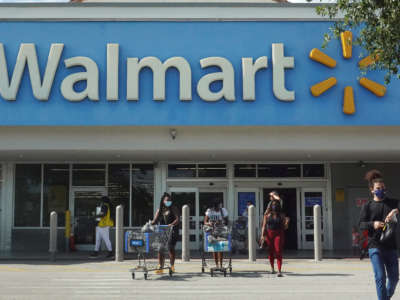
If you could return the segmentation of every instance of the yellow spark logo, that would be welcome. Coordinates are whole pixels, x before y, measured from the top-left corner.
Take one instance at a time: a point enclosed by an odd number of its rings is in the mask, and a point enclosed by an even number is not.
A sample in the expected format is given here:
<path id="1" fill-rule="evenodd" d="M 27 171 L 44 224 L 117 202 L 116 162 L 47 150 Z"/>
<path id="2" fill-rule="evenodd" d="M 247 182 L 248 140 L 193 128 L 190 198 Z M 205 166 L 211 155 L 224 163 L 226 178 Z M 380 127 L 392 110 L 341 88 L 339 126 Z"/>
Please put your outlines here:
<path id="1" fill-rule="evenodd" d="M 353 88 L 349 86 L 344 87 L 343 108 L 343 113 L 351 115 L 355 113 L 355 105 Z M 378 83 L 364 77 L 359 80 L 360 85 L 379 97 L 383 97 L 386 92 L 386 87 Z M 326 66 L 331 68 L 335 68 L 337 64 L 335 60 L 316 48 L 311 50 L 309 57 L 313 60 Z M 314 85 L 310 89 L 313 96 L 317 97 L 319 96 L 337 84 L 337 80 L 335 77 L 331 77 Z M 352 57 L 352 34 L 350 31 L 341 32 L 341 43 L 343 56 L 346 60 Z M 374 57 L 369 56 L 359 61 L 359 66 L 364 69 L 374 62 Z"/>

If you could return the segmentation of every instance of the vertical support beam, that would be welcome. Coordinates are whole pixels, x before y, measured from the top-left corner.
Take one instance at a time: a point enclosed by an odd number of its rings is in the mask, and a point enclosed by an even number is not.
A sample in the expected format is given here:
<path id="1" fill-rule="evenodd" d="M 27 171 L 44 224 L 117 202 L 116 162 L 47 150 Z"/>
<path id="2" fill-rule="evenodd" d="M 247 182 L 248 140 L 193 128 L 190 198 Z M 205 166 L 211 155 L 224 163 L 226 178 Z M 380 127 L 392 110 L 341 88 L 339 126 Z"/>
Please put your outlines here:
<path id="1" fill-rule="evenodd" d="M 49 245 L 50 259 L 51 261 L 55 261 L 56 260 L 57 244 L 57 213 L 54 211 L 53 210 L 50 214 L 50 226 Z"/>
<path id="2" fill-rule="evenodd" d="M 190 256 L 189 237 L 189 206 L 185 204 L 182 208 L 182 261 L 187 262 L 191 261 L 190 260 Z"/>
<path id="3" fill-rule="evenodd" d="M 236 215 L 234 210 L 237 210 L 237 203 L 235 203 L 235 198 L 236 200 L 235 194 L 234 173 L 234 166 L 232 163 L 228 163 L 227 166 L 227 174 L 228 180 L 227 193 L 227 197 L 226 202 L 227 206 L 226 207 L 229 213 L 229 220 L 233 222 Z"/>
<path id="4" fill-rule="evenodd" d="M 121 262 L 124 260 L 123 243 L 124 245 L 123 236 L 123 206 L 119 204 L 116 208 L 116 232 L 115 253 L 115 261 L 117 262 Z"/>
<path id="5" fill-rule="evenodd" d="M 248 241 L 249 261 L 251 262 L 255 262 L 256 260 L 256 226 L 255 211 L 255 207 L 254 205 L 250 205 L 248 209 Z"/>
<path id="6" fill-rule="evenodd" d="M 69 252 L 70 250 L 69 240 L 71 235 L 71 215 L 70 210 L 67 210 L 65 213 L 65 248 L 66 252 Z"/>
<path id="7" fill-rule="evenodd" d="M 319 205 L 315 205 L 314 208 L 314 248 L 315 262 L 321 261 L 322 259 L 322 253 L 321 232 L 321 206 Z"/>

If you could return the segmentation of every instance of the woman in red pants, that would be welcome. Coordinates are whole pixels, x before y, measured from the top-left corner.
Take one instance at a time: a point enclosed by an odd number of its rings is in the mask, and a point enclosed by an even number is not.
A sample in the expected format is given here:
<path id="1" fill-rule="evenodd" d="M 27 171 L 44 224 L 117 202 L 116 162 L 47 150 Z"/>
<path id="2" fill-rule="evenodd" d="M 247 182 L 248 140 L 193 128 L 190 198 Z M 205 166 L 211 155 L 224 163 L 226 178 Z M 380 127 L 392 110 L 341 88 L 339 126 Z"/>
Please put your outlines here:
<path id="1" fill-rule="evenodd" d="M 282 254 L 284 243 L 284 236 L 285 238 L 284 230 L 288 228 L 289 220 L 281 211 L 281 206 L 279 200 L 273 200 L 264 215 L 261 236 L 261 243 L 266 242 L 268 246 L 269 254 L 269 259 L 271 266 L 272 274 L 275 274 L 274 261 L 275 257 L 277 259 L 278 273 L 277 277 L 282 277 L 281 269 L 282 263 Z"/>

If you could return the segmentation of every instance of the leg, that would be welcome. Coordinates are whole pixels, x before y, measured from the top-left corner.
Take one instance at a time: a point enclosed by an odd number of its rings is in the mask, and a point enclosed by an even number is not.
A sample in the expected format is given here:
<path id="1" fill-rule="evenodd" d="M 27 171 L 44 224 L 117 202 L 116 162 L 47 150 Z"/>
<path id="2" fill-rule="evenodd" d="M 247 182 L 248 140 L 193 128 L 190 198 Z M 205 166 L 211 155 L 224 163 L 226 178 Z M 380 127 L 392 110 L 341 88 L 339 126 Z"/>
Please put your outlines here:
<path id="1" fill-rule="evenodd" d="M 163 268 L 164 266 L 164 264 L 165 258 L 163 253 L 159 252 L 158 255 L 158 260 L 160 268 Z"/>
<path id="2" fill-rule="evenodd" d="M 274 244 L 273 242 L 274 234 L 272 230 L 267 230 L 266 241 L 268 246 L 269 258 L 270 263 L 271 267 L 272 273 L 275 273 L 274 266 L 274 255 L 275 251 L 274 250 Z"/>
<path id="3" fill-rule="evenodd" d="M 104 227 L 103 230 L 103 239 L 106 245 L 108 251 L 111 252 L 112 250 L 112 246 L 109 236 L 109 227 Z"/>
<path id="4" fill-rule="evenodd" d="M 222 269 L 223 261 L 223 252 L 219 252 L 218 254 L 219 264 L 221 269 Z"/>
<path id="5" fill-rule="evenodd" d="M 389 299 L 394 295 L 395 289 L 397 284 L 399 280 L 399 268 L 397 250 L 387 250 L 389 251 L 385 251 L 384 260 L 385 265 L 387 273 L 388 280 L 386 289 L 388 298 Z"/>
<path id="6" fill-rule="evenodd" d="M 387 295 L 386 286 L 386 276 L 385 272 L 383 256 L 380 250 L 376 248 L 371 248 L 373 249 L 369 249 L 369 254 L 373 269 L 375 278 L 376 288 L 378 299 L 379 300 L 386 300 L 388 299 Z"/>
<path id="7" fill-rule="evenodd" d="M 96 241 L 94 251 L 97 252 L 99 251 L 101 243 L 101 238 L 100 227 L 96 226 Z"/>
<path id="8" fill-rule="evenodd" d="M 282 254 L 284 242 L 284 231 L 282 230 L 275 238 L 274 242 L 275 248 L 275 250 L 277 261 L 279 275 L 281 273 L 282 261 Z"/>
<path id="9" fill-rule="evenodd" d="M 170 265 L 173 266 L 174 266 L 175 260 L 175 249 L 176 248 L 172 247 L 169 249 Z"/>
<path id="10" fill-rule="evenodd" d="M 218 253 L 214 252 L 213 255 L 215 262 L 217 269 L 218 267 Z"/>

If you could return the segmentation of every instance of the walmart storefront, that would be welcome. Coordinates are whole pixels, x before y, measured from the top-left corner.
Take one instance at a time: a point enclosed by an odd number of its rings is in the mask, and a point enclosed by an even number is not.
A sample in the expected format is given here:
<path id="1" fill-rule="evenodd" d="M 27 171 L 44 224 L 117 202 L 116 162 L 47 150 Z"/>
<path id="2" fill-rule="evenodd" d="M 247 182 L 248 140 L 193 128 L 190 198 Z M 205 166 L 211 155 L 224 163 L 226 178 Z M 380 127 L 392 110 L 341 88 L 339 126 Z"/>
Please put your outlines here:
<path id="1" fill-rule="evenodd" d="M 351 58 L 338 41 L 332 41 L 326 49 L 321 49 L 322 37 L 332 23 L 317 17 L 312 6 L 208 1 L 200 3 L 153 3 L 0 6 L 0 25 L 0 246 L 1 250 L 32 248 L 46 250 L 48 246 L 49 212 L 55 210 L 59 213 L 60 234 L 65 226 L 64 212 L 69 208 L 74 218 L 74 230 L 78 246 L 84 250 L 93 244 L 92 216 L 99 197 L 108 194 L 115 205 L 124 204 L 124 223 L 126 227 L 140 226 L 152 216 L 164 191 L 170 191 L 178 205 L 189 204 L 191 217 L 191 247 L 197 249 L 199 241 L 199 225 L 210 202 L 219 199 L 228 210 L 232 221 L 241 214 L 248 200 L 256 204 L 259 220 L 267 204 L 269 191 L 277 190 L 283 195 L 285 208 L 292 221 L 287 234 L 287 249 L 310 249 L 313 243 L 312 205 L 321 204 L 323 208 L 323 239 L 325 249 L 347 249 L 351 247 L 351 228 L 357 221 L 360 206 L 369 196 L 362 176 L 368 168 L 382 169 L 393 197 L 400 194 L 396 180 L 400 161 L 399 109 L 400 83 L 395 80 L 387 87 L 382 86 L 384 73 L 373 72 L 361 76 L 358 69 L 360 49 L 353 47 Z"/>

